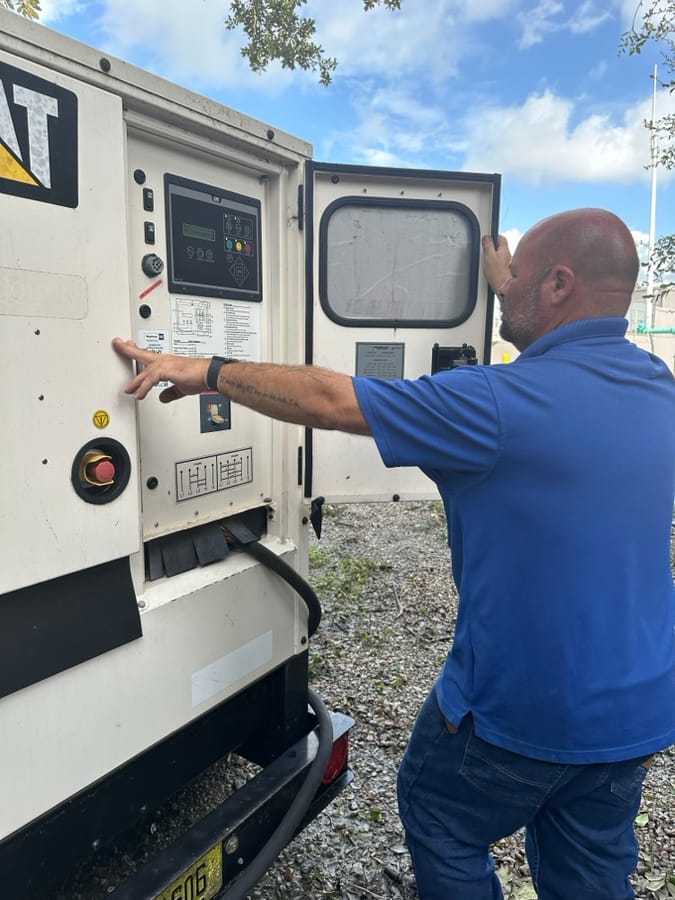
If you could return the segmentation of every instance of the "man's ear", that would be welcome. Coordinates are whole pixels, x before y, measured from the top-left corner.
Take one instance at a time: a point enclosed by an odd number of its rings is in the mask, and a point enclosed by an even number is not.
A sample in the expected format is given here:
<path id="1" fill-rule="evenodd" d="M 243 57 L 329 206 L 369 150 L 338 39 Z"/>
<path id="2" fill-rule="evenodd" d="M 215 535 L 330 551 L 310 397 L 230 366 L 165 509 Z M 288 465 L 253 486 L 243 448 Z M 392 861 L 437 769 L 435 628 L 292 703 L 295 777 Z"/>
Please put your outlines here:
<path id="1" fill-rule="evenodd" d="M 554 304 L 560 304 L 566 301 L 573 292 L 576 286 L 576 277 L 574 272 L 570 267 L 563 265 L 556 265 L 553 269 L 549 276 L 551 289 L 551 302 Z"/>

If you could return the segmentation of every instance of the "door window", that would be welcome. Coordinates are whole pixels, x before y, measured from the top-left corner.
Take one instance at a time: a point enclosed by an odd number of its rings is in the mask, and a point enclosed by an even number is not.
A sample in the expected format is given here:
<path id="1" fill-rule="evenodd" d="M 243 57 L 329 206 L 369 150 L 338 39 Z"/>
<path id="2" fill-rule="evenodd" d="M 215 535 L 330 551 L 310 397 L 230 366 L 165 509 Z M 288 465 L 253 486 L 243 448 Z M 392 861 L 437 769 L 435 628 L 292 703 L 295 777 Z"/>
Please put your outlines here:
<path id="1" fill-rule="evenodd" d="M 478 274 L 480 229 L 476 217 L 468 207 L 457 202 L 358 197 L 343 197 L 330 204 L 323 213 L 320 225 L 320 265 L 319 276 L 320 302 L 327 316 L 339 324 L 347 326 L 389 326 L 426 327 L 430 325 L 455 326 L 468 319 L 475 305 Z"/>

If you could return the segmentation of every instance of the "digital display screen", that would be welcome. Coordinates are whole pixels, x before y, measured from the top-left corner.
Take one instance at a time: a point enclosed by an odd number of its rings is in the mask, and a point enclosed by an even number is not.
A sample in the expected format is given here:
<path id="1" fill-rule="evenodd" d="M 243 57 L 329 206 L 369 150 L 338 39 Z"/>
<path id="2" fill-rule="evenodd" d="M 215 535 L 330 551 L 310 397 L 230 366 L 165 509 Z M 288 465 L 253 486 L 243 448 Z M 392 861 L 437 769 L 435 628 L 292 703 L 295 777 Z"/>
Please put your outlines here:
<path id="1" fill-rule="evenodd" d="M 168 251 L 168 270 L 169 288 L 171 292 L 201 296 L 262 301 L 261 256 L 261 204 L 259 200 L 219 188 L 167 174 L 165 180 Z"/>
<path id="2" fill-rule="evenodd" d="M 198 225 L 183 223 L 182 228 L 182 232 L 184 237 L 192 238 L 215 242 L 216 238 L 216 231 L 213 229 Z"/>

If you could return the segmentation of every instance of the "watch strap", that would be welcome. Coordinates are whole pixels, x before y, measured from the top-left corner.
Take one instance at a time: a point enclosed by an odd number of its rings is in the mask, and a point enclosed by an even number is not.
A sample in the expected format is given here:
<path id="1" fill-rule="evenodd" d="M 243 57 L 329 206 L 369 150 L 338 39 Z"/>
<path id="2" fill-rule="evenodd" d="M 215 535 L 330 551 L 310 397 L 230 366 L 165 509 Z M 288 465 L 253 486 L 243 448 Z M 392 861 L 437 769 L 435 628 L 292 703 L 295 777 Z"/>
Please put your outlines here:
<path id="1" fill-rule="evenodd" d="M 206 378 L 206 383 L 209 389 L 214 391 L 218 390 L 217 384 L 218 376 L 223 365 L 224 365 L 238 361 L 236 359 L 218 356 L 213 356 L 208 368 Z"/>

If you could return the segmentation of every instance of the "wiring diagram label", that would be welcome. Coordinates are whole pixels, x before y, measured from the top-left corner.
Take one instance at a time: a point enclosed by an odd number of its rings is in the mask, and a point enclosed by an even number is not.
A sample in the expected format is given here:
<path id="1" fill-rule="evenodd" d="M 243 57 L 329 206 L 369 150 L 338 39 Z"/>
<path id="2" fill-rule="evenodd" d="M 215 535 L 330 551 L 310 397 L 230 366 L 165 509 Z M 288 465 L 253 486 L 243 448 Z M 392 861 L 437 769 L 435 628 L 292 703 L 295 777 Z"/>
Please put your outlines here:
<path id="1" fill-rule="evenodd" d="M 243 449 L 179 462 L 175 463 L 176 481 L 176 498 L 178 502 L 236 487 L 253 481 L 253 458 L 252 447 Z"/>

